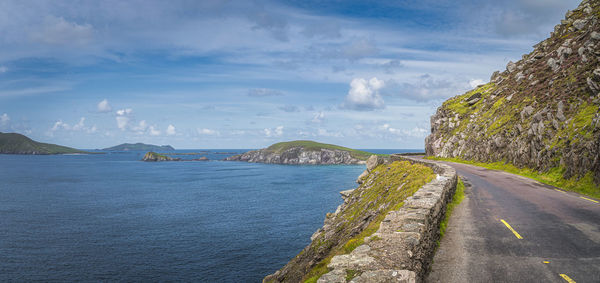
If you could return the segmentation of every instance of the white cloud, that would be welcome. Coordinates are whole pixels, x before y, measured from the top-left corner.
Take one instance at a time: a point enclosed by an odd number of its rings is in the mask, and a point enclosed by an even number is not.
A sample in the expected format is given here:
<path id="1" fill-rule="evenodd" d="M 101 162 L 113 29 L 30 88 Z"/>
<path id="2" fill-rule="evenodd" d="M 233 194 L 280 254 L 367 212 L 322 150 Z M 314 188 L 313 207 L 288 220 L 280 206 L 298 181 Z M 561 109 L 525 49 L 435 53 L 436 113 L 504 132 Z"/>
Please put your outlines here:
<path id="1" fill-rule="evenodd" d="M 391 127 L 389 124 L 384 124 L 379 127 L 379 129 L 392 134 L 397 135 L 413 137 L 424 137 L 430 132 L 424 128 L 416 127 L 408 130 L 404 129 L 399 129 Z"/>
<path id="2" fill-rule="evenodd" d="M 485 83 L 483 80 L 479 79 L 472 79 L 469 82 L 469 86 L 470 84 L 471 88 L 476 88 L 476 87 Z"/>
<path id="3" fill-rule="evenodd" d="M 256 89 L 252 89 L 248 90 L 248 96 L 255 97 L 260 97 L 275 96 L 279 96 L 283 95 L 283 92 L 279 90 L 264 88 L 254 88 Z"/>
<path id="4" fill-rule="evenodd" d="M 79 24 L 65 20 L 63 17 L 46 16 L 43 26 L 32 33 L 31 38 L 39 42 L 56 45 L 85 45 L 91 42 L 93 38 L 93 29 L 91 25 L 87 24 Z"/>
<path id="5" fill-rule="evenodd" d="M 176 130 L 174 126 L 170 124 L 169 124 L 166 131 L 166 134 L 171 136 L 176 134 Z"/>
<path id="6" fill-rule="evenodd" d="M 117 123 L 117 127 L 122 131 L 126 130 L 128 126 L 131 119 L 129 116 L 133 111 L 130 107 L 125 109 L 121 109 L 116 111 L 116 115 L 117 115 L 115 118 Z"/>
<path id="7" fill-rule="evenodd" d="M 325 115 L 324 116 L 324 112 L 321 111 L 321 112 L 316 113 L 312 120 L 311 121 L 311 122 L 316 123 L 322 123 L 324 119 Z"/>
<path id="8" fill-rule="evenodd" d="M 8 68 L 4 66 L 0 66 L 0 73 L 4 73 L 8 71 Z"/>
<path id="9" fill-rule="evenodd" d="M 53 137 L 53 133 L 60 130 L 67 131 L 77 132 L 84 131 L 88 133 L 94 133 L 98 130 L 97 129 L 96 125 L 89 127 L 88 128 L 85 124 L 86 117 L 81 117 L 77 124 L 71 125 L 60 120 L 56 121 L 53 126 L 48 132 L 47 134 Z"/>
<path id="10" fill-rule="evenodd" d="M 131 108 L 127 108 L 125 109 L 117 110 L 116 113 L 120 116 L 127 115 L 131 114 L 133 110 Z"/>
<path id="11" fill-rule="evenodd" d="M 0 116 L 0 124 L 3 125 L 7 125 L 9 123 L 10 119 L 9 115 L 6 113 L 4 113 L 4 114 Z"/>
<path id="12" fill-rule="evenodd" d="M 343 108 L 346 108 L 356 110 L 368 111 L 377 109 L 381 109 L 385 107 L 384 102 L 378 91 L 385 86 L 384 80 L 380 80 L 374 77 L 369 80 L 358 78 L 353 79 L 350 85 L 350 89 L 346 98 Z"/>
<path id="13" fill-rule="evenodd" d="M 111 112 L 112 110 L 112 108 L 107 99 L 105 99 L 98 103 L 97 108 L 98 112 L 106 113 L 107 112 Z"/>
<path id="14" fill-rule="evenodd" d="M 155 129 L 155 127 L 153 126 L 149 126 L 148 131 L 149 129 L 149 134 L 152 136 L 159 136 L 161 134 L 160 130 Z"/>
<path id="15" fill-rule="evenodd" d="M 339 132 L 332 132 L 328 131 L 325 129 L 319 128 L 318 130 L 318 134 L 319 136 L 332 137 L 343 137 L 343 135 Z"/>
<path id="16" fill-rule="evenodd" d="M 264 133 L 266 137 L 277 137 L 282 135 L 284 127 L 283 126 L 279 126 L 274 129 L 271 129 L 267 128 L 263 129 L 263 133 Z"/>
<path id="17" fill-rule="evenodd" d="M 219 133 L 220 132 L 211 129 L 203 128 L 198 128 L 197 130 L 198 134 L 203 135 L 218 135 Z"/>
<path id="18" fill-rule="evenodd" d="M 141 120 L 138 124 L 138 125 L 130 127 L 132 128 L 130 129 L 138 134 L 143 134 L 148 129 L 148 125 L 146 121 L 145 120 Z"/>
<path id="19" fill-rule="evenodd" d="M 85 123 L 85 117 L 81 117 L 79 122 L 72 127 L 72 130 L 75 131 L 79 131 L 85 128 L 84 121 Z"/>

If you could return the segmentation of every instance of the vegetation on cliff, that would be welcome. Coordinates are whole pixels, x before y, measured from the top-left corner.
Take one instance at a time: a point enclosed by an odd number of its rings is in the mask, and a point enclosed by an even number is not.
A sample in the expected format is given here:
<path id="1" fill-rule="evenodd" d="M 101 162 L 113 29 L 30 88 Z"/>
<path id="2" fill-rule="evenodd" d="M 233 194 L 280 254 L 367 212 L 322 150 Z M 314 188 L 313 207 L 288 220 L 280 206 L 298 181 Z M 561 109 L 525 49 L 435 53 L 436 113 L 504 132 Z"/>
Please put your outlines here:
<path id="1" fill-rule="evenodd" d="M 37 142 L 23 135 L 15 133 L 0 133 L 0 154 L 21 154 L 40 155 L 63 154 L 88 153 L 88 152 L 83 151 L 68 147 L 52 144 Z"/>
<path id="2" fill-rule="evenodd" d="M 323 149 L 336 150 L 345 151 L 349 152 L 351 156 L 357 159 L 361 160 L 365 160 L 370 157 L 372 153 L 367 152 L 336 145 L 321 143 L 316 142 L 307 140 L 298 140 L 296 141 L 282 142 L 274 144 L 268 147 L 267 150 L 277 153 L 281 153 L 292 148 L 299 147 L 303 148 L 306 151 L 320 151 Z"/>
<path id="3" fill-rule="evenodd" d="M 178 161 L 182 159 L 177 158 L 176 159 L 171 157 L 154 152 L 147 152 L 144 156 L 142 160 L 143 161 L 153 162 L 162 161 Z"/>
<path id="4" fill-rule="evenodd" d="M 370 171 L 358 188 L 350 192 L 344 192 L 344 203 L 338 208 L 336 212 L 327 214 L 323 227 L 311 237 L 312 242 L 285 266 L 276 273 L 265 278 L 265 282 L 315 282 L 321 276 L 329 271 L 327 266 L 335 255 L 348 254 L 363 243 L 366 238 L 377 231 L 381 222 L 389 211 L 396 210 L 403 206 L 403 201 L 436 176 L 430 167 L 419 164 L 412 164 L 407 161 L 397 161 L 390 164 L 381 164 Z M 350 278 L 357 274 L 348 274 Z M 370 238 L 371 242 L 378 239 Z"/>
<path id="5" fill-rule="evenodd" d="M 161 146 L 141 143 L 137 143 L 133 144 L 129 143 L 124 143 L 119 145 L 107 148 L 102 149 L 102 150 L 107 151 L 171 151 L 175 150 L 172 146 L 168 145 L 165 145 Z"/>
<path id="6" fill-rule="evenodd" d="M 247 152 L 242 154 L 229 157 L 225 160 L 232 161 L 241 161 L 263 163 L 286 164 L 357 164 L 364 163 L 364 161 L 373 154 L 366 152 L 335 145 L 319 143 L 312 141 L 300 140 L 295 141 L 276 143 L 267 148 Z"/>
<path id="7" fill-rule="evenodd" d="M 586 1 L 575 10 L 567 13 L 566 19 L 556 26 L 550 37 L 536 45 L 534 50 L 515 63 L 510 62 L 504 72 L 495 72 L 492 76 L 490 82 L 464 94 L 454 97 L 443 103 L 431 120 L 432 134 L 426 138 L 426 153 L 431 156 L 484 163 L 493 163 L 490 166 L 529 176 L 547 183 L 591 195 L 600 195 L 600 32 L 600 1 Z"/>

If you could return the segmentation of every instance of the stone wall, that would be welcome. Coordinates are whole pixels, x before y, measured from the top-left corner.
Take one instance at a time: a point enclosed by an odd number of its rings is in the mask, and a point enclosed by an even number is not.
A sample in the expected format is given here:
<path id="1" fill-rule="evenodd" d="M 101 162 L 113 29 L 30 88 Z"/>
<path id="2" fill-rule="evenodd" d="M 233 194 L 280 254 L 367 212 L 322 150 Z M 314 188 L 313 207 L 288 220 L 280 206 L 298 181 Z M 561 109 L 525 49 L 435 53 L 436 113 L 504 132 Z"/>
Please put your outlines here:
<path id="1" fill-rule="evenodd" d="M 365 243 L 355 249 L 349 254 L 334 256 L 328 266 L 331 271 L 320 278 L 317 282 L 346 282 L 346 278 L 353 277 L 350 282 L 421 282 L 426 274 L 434 254 L 439 238 L 439 224 L 445 218 L 446 206 L 451 199 L 455 191 L 457 182 L 457 175 L 454 169 L 449 166 L 431 161 L 396 155 L 391 155 L 391 161 L 404 160 L 423 164 L 432 168 L 438 177 L 422 187 L 412 196 L 406 199 L 402 208 L 388 213 L 376 233 L 365 239 Z"/>

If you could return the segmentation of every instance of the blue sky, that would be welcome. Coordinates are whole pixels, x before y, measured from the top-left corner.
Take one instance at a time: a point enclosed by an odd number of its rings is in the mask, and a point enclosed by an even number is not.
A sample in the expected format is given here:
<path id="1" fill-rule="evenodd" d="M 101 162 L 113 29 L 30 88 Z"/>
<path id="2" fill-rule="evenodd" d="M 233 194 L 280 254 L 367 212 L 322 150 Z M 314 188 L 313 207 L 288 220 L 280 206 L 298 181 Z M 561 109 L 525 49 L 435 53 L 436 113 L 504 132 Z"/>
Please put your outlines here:
<path id="1" fill-rule="evenodd" d="M 122 1 L 8 1 L 0 1 L 0 131 L 26 134 L 36 140 L 83 148 L 101 148 L 125 142 L 141 142 L 172 145 L 177 148 L 259 148 L 283 140 L 308 139 L 359 148 L 421 148 L 429 131 L 429 118 L 443 101 L 488 80 L 493 71 L 504 69 L 509 60 L 515 61 L 532 50 L 532 45 L 545 38 L 568 10 L 576 8 L 579 2 L 570 0 L 444 1 Z"/>

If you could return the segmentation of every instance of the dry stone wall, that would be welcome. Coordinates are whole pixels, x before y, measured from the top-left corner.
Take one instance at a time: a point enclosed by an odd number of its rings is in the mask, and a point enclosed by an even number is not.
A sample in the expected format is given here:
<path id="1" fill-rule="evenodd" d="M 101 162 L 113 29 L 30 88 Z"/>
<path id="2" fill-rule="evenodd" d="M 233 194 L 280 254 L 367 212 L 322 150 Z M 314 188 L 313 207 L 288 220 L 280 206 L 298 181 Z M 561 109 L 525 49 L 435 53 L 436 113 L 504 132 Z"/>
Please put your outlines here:
<path id="1" fill-rule="evenodd" d="M 449 166 L 436 162 L 397 155 L 391 155 L 391 161 L 407 160 L 413 163 L 421 163 L 432 168 L 438 177 L 422 187 L 412 196 L 407 198 L 402 208 L 388 213 L 376 233 L 365 239 L 365 243 L 355 249 L 349 254 L 334 256 L 328 266 L 331 271 L 318 279 L 319 283 L 347 282 L 346 278 L 350 274 L 356 276 L 349 282 L 421 282 L 429 267 L 439 238 L 439 224 L 444 219 L 447 205 L 455 191 L 457 183 L 457 175 L 455 170 Z"/>

